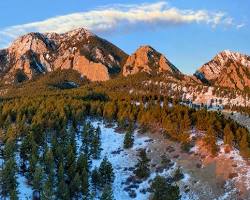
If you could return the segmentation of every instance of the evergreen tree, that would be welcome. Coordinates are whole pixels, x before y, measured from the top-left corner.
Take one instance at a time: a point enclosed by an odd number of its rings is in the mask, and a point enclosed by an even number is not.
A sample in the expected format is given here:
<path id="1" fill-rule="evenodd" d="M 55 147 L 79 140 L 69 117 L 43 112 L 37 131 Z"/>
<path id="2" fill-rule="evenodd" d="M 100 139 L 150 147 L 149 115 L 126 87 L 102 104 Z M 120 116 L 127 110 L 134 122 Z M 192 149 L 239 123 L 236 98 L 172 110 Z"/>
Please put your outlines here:
<path id="1" fill-rule="evenodd" d="M 101 163 L 99 168 L 99 172 L 101 180 L 101 184 L 103 188 L 105 185 L 109 185 L 113 183 L 115 177 L 114 176 L 112 164 L 108 161 L 107 157 L 105 156 Z"/>
<path id="2" fill-rule="evenodd" d="M 40 193 L 42 188 L 43 182 L 43 171 L 41 167 L 37 166 L 35 170 L 33 179 L 32 181 L 33 189 L 39 191 Z"/>
<path id="3" fill-rule="evenodd" d="M 30 182 L 33 180 L 35 171 L 36 169 L 37 164 L 38 160 L 37 156 L 32 154 L 29 160 L 29 165 L 28 174 L 27 178 L 29 181 Z"/>
<path id="4" fill-rule="evenodd" d="M 151 185 L 151 189 L 153 194 L 152 200 L 178 200 L 181 198 L 179 188 L 178 186 L 173 186 L 170 184 L 169 184 L 165 178 L 160 176 L 156 176 Z"/>
<path id="5" fill-rule="evenodd" d="M 127 131 L 124 138 L 124 148 L 127 149 L 132 147 L 134 142 L 134 140 L 133 131 L 131 130 L 129 131 Z"/>
<path id="6" fill-rule="evenodd" d="M 31 145 L 28 139 L 28 136 L 25 136 L 22 141 L 20 148 L 20 158 L 21 164 L 20 162 L 21 166 L 21 172 L 25 173 L 27 170 L 26 161 L 27 163 L 28 159 L 30 153 Z"/>
<path id="7" fill-rule="evenodd" d="M 101 149 L 100 133 L 100 128 L 97 130 L 95 130 L 92 140 L 91 145 L 91 152 L 93 159 L 98 159 L 100 157 Z"/>
<path id="8" fill-rule="evenodd" d="M 72 126 L 69 133 L 70 144 L 74 155 L 76 156 L 77 152 L 76 141 L 76 132 L 75 128 L 72 127 L 74 126 Z"/>
<path id="9" fill-rule="evenodd" d="M 114 198 L 112 188 L 110 185 L 106 185 L 103 190 L 100 200 L 114 200 Z"/>
<path id="10" fill-rule="evenodd" d="M 3 167 L 0 174 L 1 190 L 1 196 L 4 197 L 12 196 L 14 200 L 15 195 L 16 197 L 18 193 L 17 186 L 18 188 L 18 186 L 16 174 L 17 174 L 17 168 L 16 163 L 14 158 L 9 158 L 5 160 Z"/>
<path id="11" fill-rule="evenodd" d="M 224 144 L 226 144 L 230 146 L 231 147 L 233 146 L 234 136 L 233 132 L 232 132 L 229 124 L 226 124 L 226 125 L 223 132 L 224 132 Z"/>
<path id="12" fill-rule="evenodd" d="M 81 192 L 84 200 L 87 200 L 89 197 L 89 179 L 87 169 L 83 169 L 80 177 L 81 179 Z"/>
<path id="13" fill-rule="evenodd" d="M 248 135 L 246 131 L 244 131 L 241 138 L 239 145 L 241 155 L 246 158 L 250 156 L 250 152 L 248 140 Z"/>
<path id="14" fill-rule="evenodd" d="M 76 154 L 75 156 L 74 151 L 70 143 L 69 145 L 68 143 L 67 148 L 66 160 L 65 169 L 65 174 L 67 175 L 67 179 L 70 183 L 72 181 L 75 175 L 76 171 Z"/>
<path id="15" fill-rule="evenodd" d="M 91 175 L 91 181 L 94 192 L 95 191 L 100 188 L 101 184 L 101 179 L 99 171 L 97 167 L 95 167 L 92 172 Z"/>
<path id="16" fill-rule="evenodd" d="M 17 186 L 18 188 L 17 177 L 17 167 L 15 159 L 15 155 L 14 151 L 15 147 L 15 143 L 12 141 L 7 141 L 5 144 L 4 150 L 3 153 L 4 162 L 2 170 L 0 172 L 0 183 L 1 189 L 0 187 L 1 196 L 4 197 L 9 197 L 13 199 L 16 199 L 18 193 Z"/>
<path id="17" fill-rule="evenodd" d="M 53 199 L 54 193 L 53 191 L 54 189 L 50 179 L 48 177 L 43 186 L 41 198 L 43 200 L 53 200 L 54 198 Z"/>
<path id="18" fill-rule="evenodd" d="M 190 130 L 191 126 L 191 122 L 190 118 L 187 111 L 186 113 L 185 111 L 185 113 L 182 120 L 181 121 L 180 127 L 181 131 L 181 132 L 185 132 Z"/>
<path id="19" fill-rule="evenodd" d="M 58 180 L 56 195 L 59 200 L 66 200 L 70 199 L 70 194 L 68 186 L 65 182 L 64 177 L 64 170 L 63 165 L 61 162 L 59 165 L 58 173 L 57 178 L 58 176 Z"/>
<path id="20" fill-rule="evenodd" d="M 149 162 L 150 161 L 147 156 L 145 149 L 142 149 L 139 154 L 139 157 L 138 162 L 135 167 L 136 167 L 135 171 L 134 172 L 137 177 L 143 179 L 141 178 L 146 178 L 148 177 L 150 173 Z"/>
<path id="21" fill-rule="evenodd" d="M 218 150 L 218 148 L 216 142 L 217 142 L 215 132 L 213 128 L 211 127 L 213 126 L 209 126 L 209 127 L 206 134 L 205 139 L 204 137 L 205 142 L 209 149 L 212 155 L 215 156 Z"/>
<path id="22" fill-rule="evenodd" d="M 45 167 L 45 171 L 48 175 L 49 174 L 53 173 L 53 170 L 55 166 L 54 163 L 54 159 L 53 152 L 49 149 L 47 149 L 45 153 L 44 162 Z"/>
<path id="23" fill-rule="evenodd" d="M 71 198 L 75 198 L 78 199 L 80 194 L 80 190 L 81 182 L 80 177 L 78 173 L 77 172 L 70 183 L 69 187 L 70 191 L 70 196 Z"/>

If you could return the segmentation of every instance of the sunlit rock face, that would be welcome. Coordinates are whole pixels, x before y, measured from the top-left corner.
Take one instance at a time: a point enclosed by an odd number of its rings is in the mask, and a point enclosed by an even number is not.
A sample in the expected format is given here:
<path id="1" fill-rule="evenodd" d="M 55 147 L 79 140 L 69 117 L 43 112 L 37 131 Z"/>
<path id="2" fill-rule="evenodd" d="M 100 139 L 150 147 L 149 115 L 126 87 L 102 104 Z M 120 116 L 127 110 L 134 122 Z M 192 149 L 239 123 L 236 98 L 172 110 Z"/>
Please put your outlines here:
<path id="1" fill-rule="evenodd" d="M 30 33 L 20 37 L 12 43 L 10 47 L 0 51 L 0 74 L 5 82 L 10 83 L 14 82 L 17 78 L 16 74 L 22 72 L 26 79 L 31 79 L 35 76 L 59 69 L 66 69 L 73 68 L 92 81 L 104 81 L 109 79 L 110 75 L 119 73 L 127 58 L 127 54 L 114 45 L 90 32 L 84 29 L 77 29 L 63 34 L 51 33 L 47 33 L 43 34 L 39 33 Z"/>
<path id="2" fill-rule="evenodd" d="M 139 72 L 145 72 L 149 74 L 158 74 L 163 72 L 167 72 L 173 74 L 181 74 L 179 70 L 171 63 L 165 57 L 165 56 L 158 52 L 156 50 L 149 46 L 141 46 L 140 48 L 136 50 L 137 51 L 130 56 L 129 56 L 123 68 L 123 75 L 126 76 L 135 74 Z"/>

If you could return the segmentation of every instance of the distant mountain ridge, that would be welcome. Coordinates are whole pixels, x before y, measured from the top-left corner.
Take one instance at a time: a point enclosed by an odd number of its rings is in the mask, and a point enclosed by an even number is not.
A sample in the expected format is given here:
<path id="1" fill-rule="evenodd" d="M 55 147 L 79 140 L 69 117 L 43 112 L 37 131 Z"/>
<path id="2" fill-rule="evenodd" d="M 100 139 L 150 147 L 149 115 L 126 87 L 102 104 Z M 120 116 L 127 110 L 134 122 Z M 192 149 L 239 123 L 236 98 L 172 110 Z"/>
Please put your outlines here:
<path id="1" fill-rule="evenodd" d="M 250 87 L 250 56 L 227 50 L 218 54 L 210 61 L 199 68 L 193 76 L 188 76 L 184 74 L 162 54 L 149 45 L 145 45 L 138 48 L 132 55 L 128 55 L 118 47 L 83 28 L 79 28 L 62 34 L 52 33 L 30 33 L 20 37 L 11 44 L 9 48 L 0 50 L 0 76 L 3 83 L 17 83 L 29 80 L 40 74 L 45 74 L 52 71 L 63 69 L 72 69 L 77 71 L 83 76 L 92 81 L 105 81 L 120 74 L 126 77 L 141 72 L 147 73 L 151 75 L 165 74 L 165 78 L 177 79 L 187 83 L 204 84 L 214 86 L 224 87 L 243 90 Z"/>

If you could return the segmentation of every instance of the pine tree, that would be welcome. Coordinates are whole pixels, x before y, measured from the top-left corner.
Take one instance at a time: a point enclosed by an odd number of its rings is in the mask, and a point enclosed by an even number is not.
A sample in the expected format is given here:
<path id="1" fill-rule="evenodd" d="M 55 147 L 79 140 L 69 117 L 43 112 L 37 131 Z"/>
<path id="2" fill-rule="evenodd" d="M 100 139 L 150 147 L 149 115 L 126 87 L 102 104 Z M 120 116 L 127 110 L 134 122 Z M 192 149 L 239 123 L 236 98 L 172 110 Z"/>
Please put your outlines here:
<path id="1" fill-rule="evenodd" d="M 42 200 L 48 200 L 53 199 L 54 191 L 55 179 L 55 175 L 54 168 L 55 168 L 53 152 L 49 149 L 47 147 L 45 151 L 44 164 L 44 170 L 47 176 L 45 182 L 43 186 L 43 191 L 41 196 Z"/>
<path id="2" fill-rule="evenodd" d="M 88 155 L 88 157 L 90 153 L 89 148 L 89 144 L 91 143 L 90 136 L 90 129 L 91 125 L 90 123 L 86 123 L 84 126 L 84 127 L 83 131 L 81 135 L 82 135 L 82 142 L 81 151 L 83 151 L 85 155 Z"/>
<path id="3" fill-rule="evenodd" d="M 1 189 L 0 187 L 1 196 L 4 197 L 10 197 L 13 199 L 15 199 L 18 193 L 18 188 L 17 190 L 18 185 L 17 180 L 17 165 L 16 165 L 14 149 L 15 149 L 15 143 L 12 141 L 7 141 L 4 148 L 3 154 L 4 162 L 2 170 L 0 172 L 0 183 Z"/>
<path id="4" fill-rule="evenodd" d="M 18 194 L 18 189 L 17 191 L 18 184 L 16 179 L 18 178 L 16 176 L 17 172 L 17 168 L 16 163 L 14 158 L 7 158 L 9 159 L 5 160 L 3 168 L 1 171 L 0 175 L 1 189 L 1 196 L 4 197 L 12 196 L 14 199 L 14 196 Z"/>
<path id="5" fill-rule="evenodd" d="M 65 169 L 65 174 L 67 175 L 67 179 L 70 183 L 71 182 L 75 175 L 76 171 L 76 163 L 75 158 L 76 160 L 76 154 L 75 156 L 74 151 L 71 145 L 69 143 L 67 146 L 66 162 Z"/>
<path id="6" fill-rule="evenodd" d="M 101 184 L 101 179 L 99 171 L 97 167 L 95 167 L 92 172 L 91 175 L 91 181 L 94 192 L 98 189 L 100 188 Z"/>
<path id="7" fill-rule="evenodd" d="M 132 147 L 134 142 L 134 138 L 133 133 L 132 131 L 127 131 L 124 138 L 124 148 L 127 149 Z"/>
<path id="8" fill-rule="evenodd" d="M 103 190 L 100 200 L 114 200 L 114 198 L 112 188 L 110 185 L 106 185 Z"/>
<path id="9" fill-rule="evenodd" d="M 181 126 L 181 132 L 189 131 L 191 126 L 191 122 L 190 118 L 187 111 L 186 113 L 185 111 L 185 113 L 182 120 L 181 121 L 180 128 Z"/>
<path id="10" fill-rule="evenodd" d="M 234 138 L 233 132 L 232 132 L 229 123 L 228 125 L 227 123 L 224 129 L 224 144 L 226 144 L 230 146 L 232 149 Z"/>
<path id="11" fill-rule="evenodd" d="M 209 127 L 206 134 L 205 139 L 204 137 L 205 142 L 209 149 L 212 155 L 215 156 L 218 150 L 218 148 L 216 142 L 217 142 L 215 132 L 213 128 L 211 127 L 213 126 L 209 126 Z"/>
<path id="12" fill-rule="evenodd" d="M 105 156 L 101 163 L 99 168 L 99 172 L 101 180 L 101 184 L 103 188 L 105 185 L 109 185 L 113 183 L 115 177 L 114 176 L 112 164 L 108 161 L 107 157 Z"/>
<path id="13" fill-rule="evenodd" d="M 69 135 L 70 143 L 71 147 L 74 155 L 76 156 L 77 152 L 76 141 L 76 132 L 75 128 L 71 127 L 69 134 L 71 135 Z"/>
<path id="14" fill-rule="evenodd" d="M 81 192 L 84 200 L 87 200 L 89 197 L 89 179 L 87 169 L 83 169 L 81 175 Z"/>
<path id="15" fill-rule="evenodd" d="M 142 149 L 139 154 L 139 157 L 138 162 L 135 167 L 136 167 L 135 171 L 134 172 L 137 177 L 143 179 L 141 178 L 146 178 L 148 177 L 150 173 L 149 162 L 150 161 L 147 156 L 145 149 Z"/>
<path id="16" fill-rule="evenodd" d="M 74 177 L 70 183 L 69 185 L 70 193 L 70 197 L 73 198 L 77 198 L 75 199 L 79 198 L 80 189 L 81 183 L 80 177 L 78 173 L 76 173 Z"/>
<path id="17" fill-rule="evenodd" d="M 60 200 L 66 200 L 70 199 L 70 193 L 68 185 L 66 184 L 64 180 L 63 179 L 60 183 L 59 181 L 58 187 L 57 198 Z"/>
<path id="18" fill-rule="evenodd" d="M 29 167 L 28 172 L 27 176 L 28 174 L 27 178 L 29 181 L 30 183 L 33 179 L 36 168 L 37 162 L 38 162 L 38 158 L 36 157 L 37 156 L 32 154 L 29 160 Z"/>
<path id="19" fill-rule="evenodd" d="M 43 200 L 52 200 L 54 195 L 53 188 L 53 186 L 50 179 L 48 177 L 43 186 L 41 198 Z"/>
<path id="20" fill-rule="evenodd" d="M 151 185 L 151 189 L 153 194 L 152 200 L 178 200 L 181 198 L 179 188 L 178 186 L 173 186 L 169 184 L 165 178 L 160 176 L 156 176 Z"/>
<path id="21" fill-rule="evenodd" d="M 91 144 L 91 154 L 93 158 L 94 159 L 98 159 L 100 157 L 101 149 L 100 133 L 100 129 L 99 128 L 97 132 L 97 130 L 94 132 Z"/>
<path id="22" fill-rule="evenodd" d="M 34 175 L 32 182 L 32 183 L 34 190 L 36 190 L 40 192 L 42 188 L 43 182 L 43 171 L 41 167 L 37 166 L 35 170 Z"/>
<path id="23" fill-rule="evenodd" d="M 55 166 L 54 163 L 54 159 L 53 152 L 49 149 L 47 149 L 45 153 L 44 162 L 45 167 L 45 171 L 48 175 L 49 174 L 53 173 L 53 170 Z"/>
<path id="24" fill-rule="evenodd" d="M 64 170 L 63 165 L 61 162 L 59 165 L 58 173 L 57 178 L 58 176 L 58 180 L 56 195 L 59 200 L 66 200 L 70 199 L 70 194 L 68 186 L 65 182 L 64 177 Z"/>
<path id="25" fill-rule="evenodd" d="M 246 131 L 244 131 L 241 138 L 239 145 L 241 155 L 246 158 L 249 158 L 250 156 L 250 152 L 248 140 L 248 135 Z"/>
<path id="26" fill-rule="evenodd" d="M 28 170 L 27 169 L 26 163 L 28 160 L 29 155 L 31 147 L 31 144 L 29 143 L 28 136 L 25 136 L 22 141 L 20 148 L 20 152 L 21 168 L 21 172 L 24 173 Z"/>
<path id="27" fill-rule="evenodd" d="M 180 122 L 180 128 L 178 140 L 182 142 L 182 145 L 187 146 L 189 145 L 189 139 L 190 141 L 189 137 L 190 138 L 189 132 L 191 128 L 191 121 L 187 111 L 186 111 L 183 117 L 183 119 L 180 118 L 179 120 Z"/>

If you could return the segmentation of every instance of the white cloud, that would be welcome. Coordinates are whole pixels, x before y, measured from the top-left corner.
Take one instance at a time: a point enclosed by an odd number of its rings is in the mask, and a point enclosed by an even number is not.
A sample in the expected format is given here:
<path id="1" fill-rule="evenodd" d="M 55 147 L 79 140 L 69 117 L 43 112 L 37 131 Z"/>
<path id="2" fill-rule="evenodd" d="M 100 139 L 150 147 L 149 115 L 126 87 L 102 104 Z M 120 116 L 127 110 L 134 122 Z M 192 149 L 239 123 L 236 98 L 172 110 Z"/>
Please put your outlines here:
<path id="1" fill-rule="evenodd" d="M 165 2 L 157 2 L 159 3 L 145 4 L 123 5 L 121 4 L 103 7 L 91 11 L 74 13 L 62 16 L 58 16 L 41 21 L 30 23 L 7 27 L 7 28 L 0 30 L 0 34 L 5 40 L 8 38 L 13 39 L 20 35 L 30 32 L 55 32 L 62 33 L 76 28 L 83 27 L 97 33 L 101 33 L 114 30 L 125 29 L 128 27 L 133 27 L 135 28 L 139 25 L 143 24 L 148 27 L 153 26 L 167 27 L 173 25 L 196 23 L 197 24 L 206 24 L 216 28 L 219 24 L 228 25 L 233 25 L 233 19 L 223 12 L 212 12 L 205 10 L 183 10 L 170 6 Z M 0 39 L 0 45 L 4 43 Z"/>
<path id="2" fill-rule="evenodd" d="M 244 23 L 240 24 L 235 27 L 238 29 L 240 29 L 246 26 L 246 24 Z"/>

